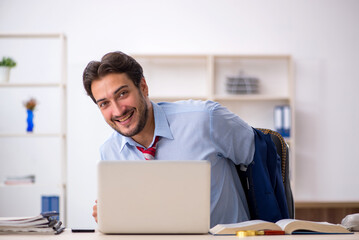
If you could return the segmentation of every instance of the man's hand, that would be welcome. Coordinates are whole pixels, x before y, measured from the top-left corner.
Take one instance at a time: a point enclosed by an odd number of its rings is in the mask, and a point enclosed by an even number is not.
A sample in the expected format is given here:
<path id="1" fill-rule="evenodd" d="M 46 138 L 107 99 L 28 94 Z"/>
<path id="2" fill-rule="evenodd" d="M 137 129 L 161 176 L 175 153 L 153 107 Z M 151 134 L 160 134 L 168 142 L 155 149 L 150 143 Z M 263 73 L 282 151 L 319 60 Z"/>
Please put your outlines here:
<path id="1" fill-rule="evenodd" d="M 97 216 L 97 201 L 96 199 L 95 204 L 93 207 L 93 212 L 92 216 L 93 216 L 97 224 L 98 221 Z"/>

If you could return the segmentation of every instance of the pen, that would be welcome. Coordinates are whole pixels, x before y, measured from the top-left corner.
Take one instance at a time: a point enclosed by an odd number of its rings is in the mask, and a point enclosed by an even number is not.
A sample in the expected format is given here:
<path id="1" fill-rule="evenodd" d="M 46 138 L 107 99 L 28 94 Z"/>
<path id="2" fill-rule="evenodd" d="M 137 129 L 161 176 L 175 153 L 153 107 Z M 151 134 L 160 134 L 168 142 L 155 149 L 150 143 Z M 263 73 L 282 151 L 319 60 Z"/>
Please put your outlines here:
<path id="1" fill-rule="evenodd" d="M 241 237 L 254 236 L 256 235 L 256 231 L 252 230 L 247 230 L 245 231 L 237 231 L 236 234 L 237 237 Z"/>
<path id="2" fill-rule="evenodd" d="M 237 231 L 236 234 L 237 237 L 257 236 L 264 235 L 285 235 L 285 231 L 277 230 L 264 230 L 258 231 L 250 230 L 247 230 L 243 231 Z"/>
<path id="3" fill-rule="evenodd" d="M 95 232 L 95 229 L 74 229 L 73 227 L 72 232 L 75 233 L 82 233 L 91 232 Z"/>
<path id="4" fill-rule="evenodd" d="M 256 235 L 285 235 L 285 231 L 279 230 L 264 230 L 260 231 L 256 231 Z"/>

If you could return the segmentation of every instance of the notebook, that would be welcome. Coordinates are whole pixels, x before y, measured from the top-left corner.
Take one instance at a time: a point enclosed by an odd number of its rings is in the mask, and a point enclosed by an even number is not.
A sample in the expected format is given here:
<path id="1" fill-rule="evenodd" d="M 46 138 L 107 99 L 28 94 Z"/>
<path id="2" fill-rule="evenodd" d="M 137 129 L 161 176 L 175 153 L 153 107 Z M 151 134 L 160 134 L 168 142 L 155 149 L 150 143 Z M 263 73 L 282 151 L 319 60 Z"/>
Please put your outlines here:
<path id="1" fill-rule="evenodd" d="M 127 234 L 185 234 L 208 233 L 210 225 L 210 162 L 197 160 L 189 161 L 173 161 L 155 160 L 153 161 L 101 161 L 98 165 L 98 230 L 103 233 L 110 234 L 120 233 Z"/>

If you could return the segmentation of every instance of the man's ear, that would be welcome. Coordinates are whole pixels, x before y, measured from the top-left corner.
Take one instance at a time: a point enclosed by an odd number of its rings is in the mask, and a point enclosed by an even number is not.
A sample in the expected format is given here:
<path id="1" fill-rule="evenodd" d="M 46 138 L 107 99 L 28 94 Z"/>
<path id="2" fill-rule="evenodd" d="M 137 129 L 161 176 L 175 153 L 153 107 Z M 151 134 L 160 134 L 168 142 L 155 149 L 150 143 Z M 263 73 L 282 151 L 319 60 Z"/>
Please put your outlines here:
<path id="1" fill-rule="evenodd" d="M 143 95 L 144 96 L 148 96 L 149 91 L 148 86 L 146 82 L 145 78 L 142 78 L 140 84 L 140 89 Z"/>

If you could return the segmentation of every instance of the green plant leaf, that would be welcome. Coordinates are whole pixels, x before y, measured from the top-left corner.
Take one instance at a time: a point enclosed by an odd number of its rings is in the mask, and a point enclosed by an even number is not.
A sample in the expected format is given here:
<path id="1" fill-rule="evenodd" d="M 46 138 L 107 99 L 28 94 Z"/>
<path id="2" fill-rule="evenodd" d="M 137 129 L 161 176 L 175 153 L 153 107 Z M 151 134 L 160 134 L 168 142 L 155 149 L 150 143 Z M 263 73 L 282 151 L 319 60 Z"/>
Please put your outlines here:
<path id="1" fill-rule="evenodd" d="M 16 63 L 12 58 L 8 57 L 3 57 L 2 61 L 0 61 L 0 66 L 10 67 L 11 68 L 16 66 Z"/>

